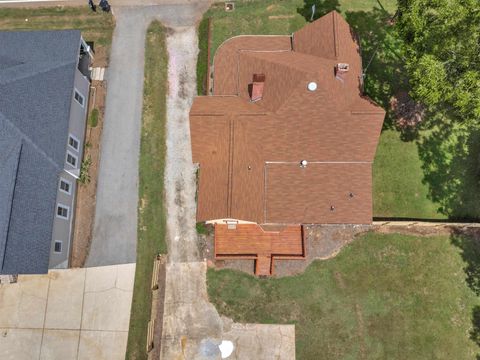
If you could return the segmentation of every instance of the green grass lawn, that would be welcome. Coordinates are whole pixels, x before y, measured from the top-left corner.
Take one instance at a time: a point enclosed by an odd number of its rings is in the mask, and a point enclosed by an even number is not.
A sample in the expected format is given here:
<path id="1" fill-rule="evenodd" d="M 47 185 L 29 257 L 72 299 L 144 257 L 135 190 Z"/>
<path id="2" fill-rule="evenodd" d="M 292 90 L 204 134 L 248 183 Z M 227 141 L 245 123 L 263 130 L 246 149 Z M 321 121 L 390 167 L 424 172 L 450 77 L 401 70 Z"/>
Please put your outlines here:
<path id="1" fill-rule="evenodd" d="M 164 173 L 166 146 L 165 141 L 167 78 L 167 70 L 168 62 L 165 41 L 165 31 L 159 22 L 154 22 L 149 27 L 147 33 L 145 56 L 145 70 L 144 93 L 139 171 L 139 200 L 137 257 L 134 290 L 132 306 L 126 359 L 147 359 L 146 348 L 147 325 L 150 318 L 152 298 L 150 290 L 154 257 L 160 253 L 166 253 L 167 249 L 165 240 L 166 222 L 166 211 L 164 207 Z"/>
<path id="2" fill-rule="evenodd" d="M 210 300 L 215 304 L 220 313 L 241 322 L 296 324 L 296 353 L 299 360 L 338 359 L 419 359 L 474 359 L 479 347 L 469 338 L 478 333 L 480 300 L 467 284 L 464 269 L 473 269 L 474 284 L 478 284 L 479 252 L 478 242 L 473 247 L 477 252 L 471 253 L 473 241 L 468 238 L 458 238 L 454 240 L 460 246 L 453 246 L 451 237 L 445 236 L 421 238 L 396 234 L 385 235 L 370 233 L 348 246 L 335 258 L 325 261 L 316 261 L 302 274 L 294 277 L 264 280 L 230 270 L 208 270 L 208 291 Z M 472 328 L 472 320 L 476 326 Z"/>
<path id="3" fill-rule="evenodd" d="M 109 13 L 98 12 L 94 13 L 86 6 L 84 7 L 59 7 L 37 8 L 26 9 L 20 8 L 0 8 L 0 30 L 48 30 L 77 29 L 82 31 L 83 38 L 87 41 L 95 41 L 94 46 L 107 47 L 107 53 L 111 42 L 113 30 L 115 25 L 113 15 Z"/>
<path id="4" fill-rule="evenodd" d="M 373 188 L 374 196 L 373 207 L 375 216 L 436 219 L 446 218 L 446 216 L 438 212 L 438 206 L 429 200 L 429 187 L 421 180 L 424 176 L 416 142 L 405 142 L 401 140 L 399 132 L 394 130 L 384 130 L 380 138 L 373 169 Z"/>
<path id="5" fill-rule="evenodd" d="M 207 78 L 209 64 L 208 63 L 208 24 L 209 22 L 207 17 L 204 17 L 199 24 L 198 28 L 199 46 L 199 51 L 197 65 L 197 91 L 198 95 L 207 95 L 207 90 L 206 86 L 207 84 Z"/>

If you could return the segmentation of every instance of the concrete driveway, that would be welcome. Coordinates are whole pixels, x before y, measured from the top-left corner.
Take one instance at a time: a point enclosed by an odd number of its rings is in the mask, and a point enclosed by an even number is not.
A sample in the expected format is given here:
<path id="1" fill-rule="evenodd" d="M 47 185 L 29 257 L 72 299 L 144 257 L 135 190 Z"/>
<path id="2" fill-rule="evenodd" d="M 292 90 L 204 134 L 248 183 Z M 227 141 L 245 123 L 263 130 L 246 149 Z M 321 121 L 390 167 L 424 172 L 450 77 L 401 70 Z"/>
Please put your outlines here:
<path id="1" fill-rule="evenodd" d="M 20 275 L 16 284 L 0 284 L 0 359 L 5 360 L 58 359 L 107 360 L 124 359 L 126 348 L 135 270 L 135 263 L 115 266 L 80 269 L 52 270 L 48 275 Z"/>

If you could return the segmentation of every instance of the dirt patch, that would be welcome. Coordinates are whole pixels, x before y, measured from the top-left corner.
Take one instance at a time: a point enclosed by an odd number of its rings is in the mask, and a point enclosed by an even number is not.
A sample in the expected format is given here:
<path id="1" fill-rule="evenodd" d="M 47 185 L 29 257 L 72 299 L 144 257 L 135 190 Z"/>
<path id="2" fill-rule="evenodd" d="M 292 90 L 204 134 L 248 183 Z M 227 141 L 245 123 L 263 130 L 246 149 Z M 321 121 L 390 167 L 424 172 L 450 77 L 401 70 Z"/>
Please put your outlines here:
<path id="1" fill-rule="evenodd" d="M 108 48 L 104 46 L 100 46 L 97 48 L 95 48 L 94 59 L 92 65 L 92 67 L 107 67 L 109 58 L 109 48 Z"/>
<path id="2" fill-rule="evenodd" d="M 295 17 L 295 15 L 279 15 L 275 16 L 269 16 L 268 18 L 269 20 L 282 19 L 290 19 Z"/>
<path id="3" fill-rule="evenodd" d="M 85 140 L 84 159 L 91 158 L 91 164 L 89 168 L 90 182 L 85 184 L 78 183 L 76 202 L 76 212 L 74 228 L 74 234 L 70 261 L 71 267 L 83 267 L 87 258 L 92 238 L 92 234 L 95 212 L 98 169 L 100 158 L 101 135 L 103 126 L 105 106 L 106 86 L 106 81 L 92 81 L 89 102 L 89 116 L 87 120 L 87 126 Z M 89 122 L 93 109 L 98 109 L 98 122 L 96 126 L 92 127 Z"/>
<path id="4" fill-rule="evenodd" d="M 346 289 L 346 287 L 342 274 L 339 272 L 335 272 L 334 275 L 334 277 L 340 289 Z"/>
<path id="5" fill-rule="evenodd" d="M 401 91 L 394 96 L 390 100 L 390 106 L 396 117 L 396 123 L 398 127 L 402 129 L 409 128 L 414 128 L 421 123 L 424 116 L 425 110 L 423 106 L 419 103 L 414 101 L 409 95 L 407 91 Z"/>
<path id="6" fill-rule="evenodd" d="M 375 226 L 371 229 L 379 233 L 385 234 L 398 233 L 406 235 L 417 236 L 428 236 L 447 235 L 451 234 L 453 227 L 444 225 L 422 226 L 413 224 L 408 226 L 402 225 L 387 225 Z"/>

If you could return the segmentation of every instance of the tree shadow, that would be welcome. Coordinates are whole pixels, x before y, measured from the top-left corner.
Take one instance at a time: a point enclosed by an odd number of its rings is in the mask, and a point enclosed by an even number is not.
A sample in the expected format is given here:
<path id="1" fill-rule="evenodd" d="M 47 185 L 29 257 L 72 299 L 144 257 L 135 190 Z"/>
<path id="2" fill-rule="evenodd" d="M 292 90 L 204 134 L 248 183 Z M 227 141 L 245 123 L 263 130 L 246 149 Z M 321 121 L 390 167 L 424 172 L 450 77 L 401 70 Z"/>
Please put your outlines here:
<path id="1" fill-rule="evenodd" d="M 473 308 L 472 313 L 472 328 L 470 332 L 470 339 L 473 341 L 480 347 L 480 305 L 479 307 L 478 305 Z M 480 354 L 477 354 L 477 359 L 480 359 Z"/>
<path id="2" fill-rule="evenodd" d="M 464 230 L 452 230 L 451 243 L 461 249 L 461 255 L 466 264 L 463 270 L 466 275 L 466 282 L 473 292 L 478 296 L 480 295 L 480 229 L 476 228 L 471 228 Z M 469 334 L 472 341 L 480 347 L 480 305 L 475 305 L 472 310 L 472 327 Z M 480 354 L 477 354 L 476 358 L 480 360 Z"/>
<path id="3" fill-rule="evenodd" d="M 461 256 L 465 263 L 464 271 L 466 275 L 466 282 L 472 291 L 478 296 L 480 296 L 480 228 L 469 228 L 462 230 L 452 230 L 451 240 L 452 244 L 458 247 L 461 251 Z"/>
<path id="4" fill-rule="evenodd" d="M 367 11 L 346 12 L 346 21 L 354 28 L 360 39 L 363 66 L 364 70 L 364 93 L 387 111 L 383 129 L 395 129 L 400 130 L 396 127 L 395 116 L 390 106 L 391 97 L 401 91 L 409 91 L 408 79 L 404 70 L 404 62 L 402 54 L 402 44 L 395 25 L 392 19 L 392 15 L 382 8 L 375 7 L 371 11 Z M 407 136 L 404 139 L 410 141 L 417 137 Z"/>
<path id="5" fill-rule="evenodd" d="M 424 174 L 423 182 L 429 186 L 429 198 L 440 205 L 439 211 L 451 219 L 480 219 L 480 128 L 462 128 L 452 125 L 456 122 L 449 120 L 438 114 L 431 116 L 433 124 L 418 143 L 419 156 L 422 162 L 422 167 Z"/>
<path id="6" fill-rule="evenodd" d="M 338 0 L 304 0 L 304 4 L 303 8 L 297 8 L 297 13 L 304 17 L 309 22 L 316 20 L 329 12 L 334 10 L 339 11 L 340 5 Z M 313 5 L 315 8 L 313 13 L 312 9 Z"/>

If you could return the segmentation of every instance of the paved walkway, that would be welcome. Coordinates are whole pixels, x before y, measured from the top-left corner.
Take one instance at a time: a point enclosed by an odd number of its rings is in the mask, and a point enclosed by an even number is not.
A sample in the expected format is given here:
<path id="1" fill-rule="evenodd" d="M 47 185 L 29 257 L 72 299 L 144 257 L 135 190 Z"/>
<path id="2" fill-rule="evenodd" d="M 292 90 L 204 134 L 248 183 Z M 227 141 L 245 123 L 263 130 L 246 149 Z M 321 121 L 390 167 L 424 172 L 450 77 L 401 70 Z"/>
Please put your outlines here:
<path id="1" fill-rule="evenodd" d="M 83 269 L 51 270 L 48 275 L 19 275 L 17 284 L 0 284 L 0 359 L 5 360 L 58 359 L 107 360 L 124 359 L 126 348 L 135 269 L 135 264 Z"/>

